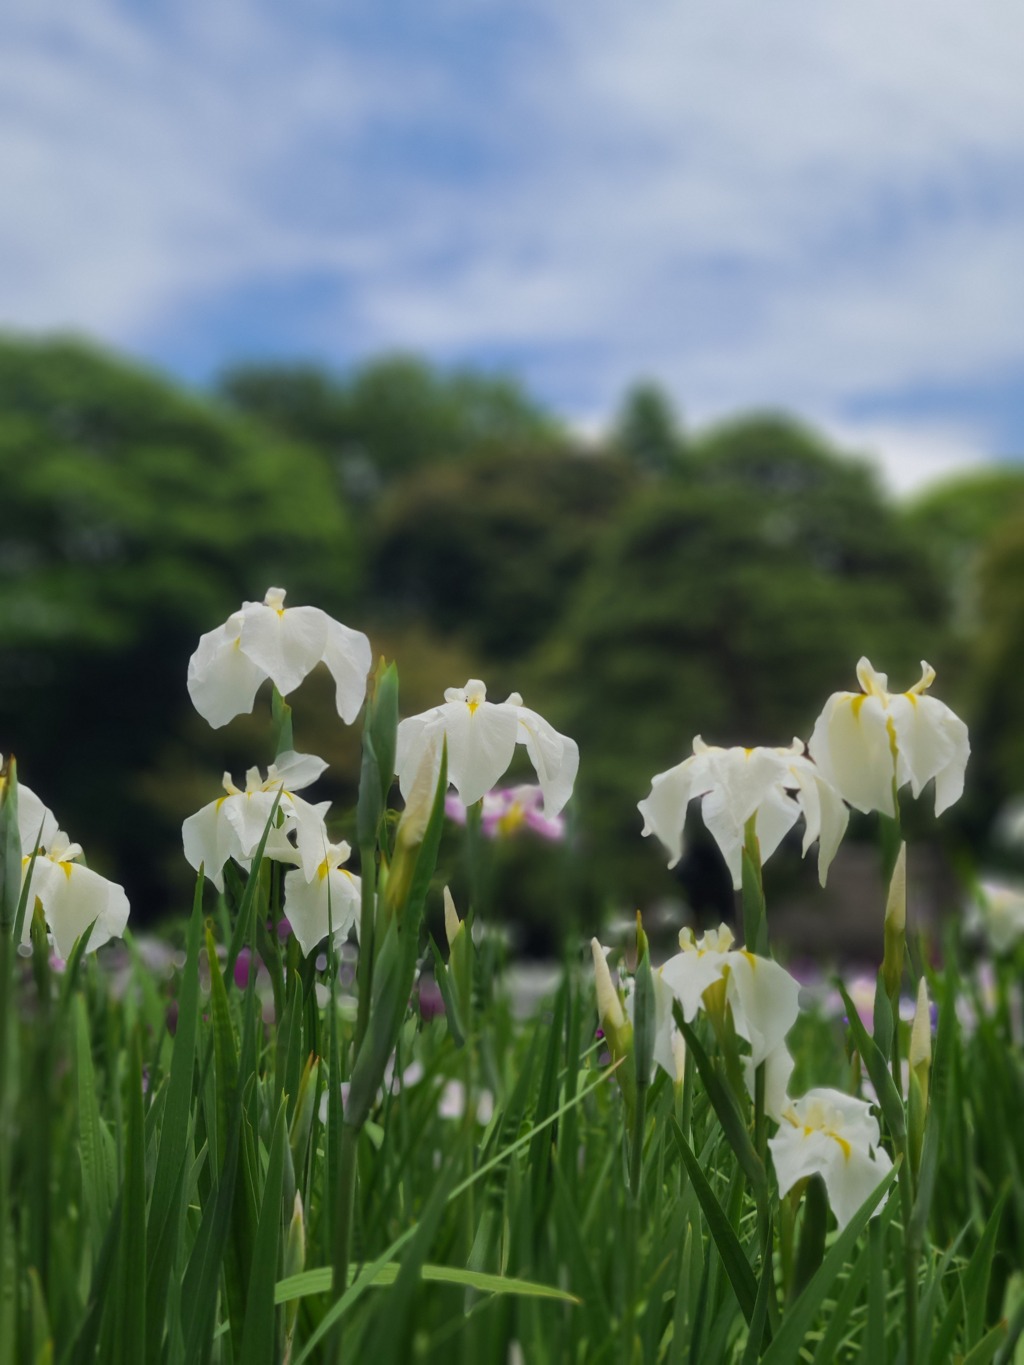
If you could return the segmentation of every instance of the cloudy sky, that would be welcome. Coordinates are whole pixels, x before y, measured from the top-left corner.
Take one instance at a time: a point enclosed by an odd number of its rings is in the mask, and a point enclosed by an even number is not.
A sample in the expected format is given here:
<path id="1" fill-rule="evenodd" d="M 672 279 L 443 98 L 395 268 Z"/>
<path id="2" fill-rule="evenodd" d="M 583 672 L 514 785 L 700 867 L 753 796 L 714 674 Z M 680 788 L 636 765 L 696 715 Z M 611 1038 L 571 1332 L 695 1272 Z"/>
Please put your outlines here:
<path id="1" fill-rule="evenodd" d="M 893 486 L 905 488 L 961 463 L 1024 454 L 1024 10 L 1016 0 L 859 0 L 851 5 L 804 0 L 289 0 L 4 0 L 0 20 L 0 326 L 40 332 L 63 327 L 89 333 L 199 384 L 238 358 L 315 358 L 340 366 L 391 348 L 512 371 L 565 416 L 587 428 L 606 421 L 634 379 L 656 377 L 695 425 L 749 406 L 786 406 L 885 461 Z"/>

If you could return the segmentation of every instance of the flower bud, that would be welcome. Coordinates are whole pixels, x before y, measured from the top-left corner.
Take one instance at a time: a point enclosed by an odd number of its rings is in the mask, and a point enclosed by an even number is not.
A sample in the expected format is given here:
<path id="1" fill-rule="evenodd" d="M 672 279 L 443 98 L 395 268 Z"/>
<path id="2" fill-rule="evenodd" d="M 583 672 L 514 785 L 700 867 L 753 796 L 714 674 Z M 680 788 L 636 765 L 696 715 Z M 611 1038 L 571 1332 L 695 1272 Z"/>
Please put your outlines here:
<path id="1" fill-rule="evenodd" d="M 591 946 L 594 965 L 598 1013 L 602 1029 L 610 1039 L 621 1034 L 628 1025 L 622 1003 L 611 976 L 604 950 L 595 936 L 591 942 Z"/>
<path id="2" fill-rule="evenodd" d="M 603 948 L 597 939 L 593 937 L 591 945 L 594 967 L 598 1014 L 601 1027 L 605 1034 L 613 1060 L 619 1064 L 616 1075 L 625 1103 L 627 1113 L 631 1123 L 637 1101 L 637 1086 L 633 1054 L 633 1027 L 625 1012 L 621 998 L 612 978 Z"/>
<path id="3" fill-rule="evenodd" d="M 884 926 L 884 952 L 882 973 L 886 991 L 891 1001 L 897 1000 L 903 974 L 906 934 L 906 843 L 902 842 L 895 864 L 889 887 Z"/>
<path id="4" fill-rule="evenodd" d="M 306 1253 L 306 1243 L 303 1206 L 300 1194 L 296 1190 L 293 1212 L 286 1238 L 283 1261 L 283 1277 L 287 1278 L 300 1274 L 305 1269 Z M 295 1298 L 287 1302 L 285 1313 L 285 1331 L 289 1346 L 293 1335 L 301 1299 Z"/>
<path id="5" fill-rule="evenodd" d="M 909 1053 L 909 1065 L 914 1072 L 924 1069 L 926 1074 L 930 1069 L 932 1054 L 931 1021 L 931 1008 L 925 979 L 922 977 L 919 983 L 916 1006 L 912 1026 Z"/>
<path id="6" fill-rule="evenodd" d="M 920 1168 L 928 1109 L 929 1083 L 932 1052 L 930 1005 L 926 983 L 923 977 L 919 983 L 916 1006 L 912 1025 L 908 1059 L 909 1063 L 909 1100 L 908 1131 L 912 1169 L 916 1173 Z"/>
<path id="7" fill-rule="evenodd" d="M 464 930 L 464 922 L 459 919 L 449 887 L 445 886 L 443 892 L 445 930 L 450 952 L 454 947 L 457 938 Z"/>

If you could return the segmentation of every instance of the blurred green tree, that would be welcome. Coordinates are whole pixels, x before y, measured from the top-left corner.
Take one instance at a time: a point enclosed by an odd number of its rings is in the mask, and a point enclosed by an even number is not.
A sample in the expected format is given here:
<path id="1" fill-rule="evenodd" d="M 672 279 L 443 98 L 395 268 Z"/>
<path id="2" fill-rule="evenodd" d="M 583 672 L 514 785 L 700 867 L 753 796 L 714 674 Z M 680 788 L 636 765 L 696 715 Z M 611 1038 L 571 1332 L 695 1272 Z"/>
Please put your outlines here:
<path id="1" fill-rule="evenodd" d="M 542 641 L 556 635 L 575 584 L 594 557 L 603 535 L 614 525 L 624 499 L 636 482 L 635 473 L 621 460 L 580 454 L 570 450 L 530 450 L 483 454 L 473 461 L 435 463 L 404 478 L 378 506 L 369 552 L 369 587 L 382 617 L 418 620 L 442 635 L 459 635 L 484 663 L 520 661 Z"/>
<path id="2" fill-rule="evenodd" d="M 627 394 L 616 418 L 611 435 L 612 448 L 644 470 L 653 474 L 666 474 L 676 466 L 685 448 L 685 441 L 677 414 L 668 395 L 656 384 L 646 382 L 635 385 Z"/>
<path id="3" fill-rule="evenodd" d="M 1024 798 L 1024 661 L 1024 512 L 1001 522 L 980 553 L 978 567 L 977 615 L 971 655 L 971 732 L 972 754 L 968 795 L 972 832 L 980 836 L 1007 800 Z"/>
<path id="4" fill-rule="evenodd" d="M 286 435 L 300 440 L 328 455 L 350 496 L 369 499 L 380 486 L 437 460 L 473 457 L 507 446 L 555 446 L 562 440 L 560 425 L 513 380 L 464 370 L 443 372 L 414 356 L 396 355 L 376 360 L 343 377 L 313 365 L 243 365 L 227 371 L 220 382 L 220 393 L 229 403 Z"/>
<path id="5" fill-rule="evenodd" d="M 978 624 L 981 587 L 981 566 L 986 547 L 1004 524 L 1024 514 L 1024 468 L 1004 466 L 950 478 L 925 491 L 907 507 L 908 520 L 928 541 L 951 585 L 952 625 L 961 646 L 972 636 Z M 958 673 L 958 685 L 966 685 L 965 674 L 970 664 L 963 648 L 953 652 L 951 662 Z"/>

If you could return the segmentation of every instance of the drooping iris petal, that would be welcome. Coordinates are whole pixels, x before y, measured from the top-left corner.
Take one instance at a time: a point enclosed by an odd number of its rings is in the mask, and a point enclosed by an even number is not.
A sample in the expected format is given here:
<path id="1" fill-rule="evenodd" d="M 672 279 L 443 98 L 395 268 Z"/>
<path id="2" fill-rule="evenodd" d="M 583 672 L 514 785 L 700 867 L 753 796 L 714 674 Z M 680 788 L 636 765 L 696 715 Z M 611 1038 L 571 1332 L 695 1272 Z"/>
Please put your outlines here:
<path id="1" fill-rule="evenodd" d="M 967 727 L 937 698 L 908 694 L 892 698 L 890 705 L 898 746 L 898 784 L 909 782 L 915 799 L 930 779 L 935 778 L 935 810 L 937 816 L 962 796 L 969 749 Z"/>
<path id="2" fill-rule="evenodd" d="M 817 720 L 809 742 L 809 753 L 824 775 L 857 810 L 865 811 L 877 810 L 891 817 L 895 812 L 893 793 L 894 762 L 885 710 L 877 697 L 838 692 L 831 697 Z"/>
<path id="3" fill-rule="evenodd" d="M 342 720 L 348 725 L 354 722 L 362 706 L 366 691 L 366 680 L 373 662 L 372 650 L 368 636 L 326 616 L 326 637 L 322 659 L 335 681 L 336 693 L 336 708 Z"/>
<path id="4" fill-rule="evenodd" d="M 57 819 L 52 812 L 32 790 L 19 781 L 17 789 L 19 838 L 23 855 L 29 855 L 39 847 L 46 848 L 52 843 L 59 830 Z M 0 767 L 3 767 L 3 755 L 0 755 Z"/>
<path id="5" fill-rule="evenodd" d="M 813 763 L 805 759 L 799 759 L 790 764 L 790 771 L 798 785 L 801 804 L 805 818 L 805 831 L 802 850 L 804 857 L 816 839 L 819 845 L 818 865 L 820 885 L 825 886 L 828 869 L 837 852 L 848 825 L 849 813 L 839 793 L 822 775 Z"/>
<path id="6" fill-rule="evenodd" d="M 323 859 L 309 880 L 298 870 L 288 872 L 285 877 L 285 909 L 290 926 L 306 957 L 332 932 L 335 946 L 340 946 L 353 926 L 358 927 L 361 892 L 360 878 L 348 872 L 342 865 L 348 860 L 351 850 L 346 841 L 336 845 L 328 845 Z"/>
<path id="7" fill-rule="evenodd" d="M 742 885 L 742 857 L 747 823 L 753 815 L 763 865 L 803 813 L 806 821 L 805 854 L 812 840 L 824 834 L 819 850 L 819 872 L 822 883 L 846 826 L 847 816 L 839 794 L 830 790 L 826 779 L 804 755 L 802 742 L 795 738 L 790 748 L 718 748 L 705 745 L 699 735 L 693 742 L 693 754 L 673 768 L 653 777 L 650 796 L 637 804 L 644 818 L 643 835 L 655 834 L 670 853 L 669 868 L 681 858 L 687 809 L 691 799 L 700 798 L 705 825 L 718 843 L 737 889 Z"/>
<path id="8" fill-rule="evenodd" d="M 237 830 L 223 809 L 227 798 L 221 797 L 209 803 L 184 821 L 182 827 L 183 848 L 187 862 L 197 871 L 202 865 L 206 876 L 221 893 L 224 888 L 222 869 L 229 859 L 240 861 L 246 856 L 239 841 Z"/>
<path id="9" fill-rule="evenodd" d="M 518 709 L 517 741 L 525 744 L 529 758 L 535 769 L 543 795 L 545 814 L 556 817 L 565 806 L 572 792 L 579 766 L 579 751 L 575 741 L 561 734 L 537 713 L 521 705 Z"/>
<path id="10" fill-rule="evenodd" d="M 239 714 L 251 711 L 259 685 L 269 677 L 283 697 L 295 689 L 320 661 L 326 664 L 335 680 L 337 709 L 345 723 L 352 723 L 362 704 L 372 653 L 367 636 L 335 621 L 316 606 L 284 607 L 285 590 L 271 587 L 262 603 L 247 602 L 222 626 L 202 636 L 198 647 L 189 662 L 188 688 L 195 707 L 215 729 Z"/>
<path id="11" fill-rule="evenodd" d="M 690 1023 L 702 1007 L 704 994 L 707 989 L 720 981 L 727 966 L 727 951 L 706 951 L 701 948 L 695 947 L 672 956 L 660 969 L 659 975 L 681 1004 L 685 1020 Z M 729 934 L 729 944 L 733 940 Z"/>
<path id="12" fill-rule="evenodd" d="M 789 1103 L 788 1088 L 795 1069 L 795 1062 L 786 1045 L 781 1044 L 765 1056 L 761 1064 L 764 1068 L 764 1112 L 778 1123 L 784 1109 Z M 756 1067 L 752 1057 L 743 1058 L 745 1083 L 749 1094 L 753 1100 L 756 1090 Z"/>
<path id="13" fill-rule="evenodd" d="M 536 713 L 522 706 L 521 698 L 514 693 L 503 703 L 487 702 L 484 682 L 471 678 L 463 688 L 447 689 L 444 704 L 399 723 L 395 765 L 403 795 L 408 797 L 408 787 L 431 743 L 436 744 L 437 756 L 435 774 L 439 771 L 441 739 L 447 740 L 449 779 L 465 805 L 472 805 L 490 792 L 511 764 L 517 742 L 524 743 L 536 769 L 544 797 L 545 814 L 560 812 L 572 789 L 578 763 L 576 743 L 556 731 Z"/>
<path id="14" fill-rule="evenodd" d="M 69 957 L 76 941 L 90 925 L 94 925 L 89 942 L 89 952 L 123 933 L 129 915 L 129 901 L 123 888 L 74 860 L 82 853 L 77 845 L 69 844 L 62 832 L 58 831 L 50 852 L 38 855 L 33 862 L 28 858 L 23 859 L 24 877 L 30 878 L 29 907 L 37 899 L 41 902 L 45 919 L 57 954 L 64 959 Z M 22 942 L 30 942 L 31 916 L 26 914 Z"/>
<path id="15" fill-rule="evenodd" d="M 294 793 L 315 781 L 327 766 L 321 758 L 287 751 L 270 767 L 264 780 L 256 767 L 247 772 L 246 791 L 240 791 L 232 782 L 229 774 L 224 775 L 225 794 L 183 821 L 182 832 L 185 857 L 196 870 L 203 864 L 206 875 L 219 890 L 223 890 L 222 868 L 230 858 L 247 868 L 256 852 L 276 805 L 284 835 L 295 832 L 298 850 L 281 846 L 277 834 L 266 843 L 265 856 L 299 862 L 307 881 L 321 861 L 329 841 L 322 821 L 330 803 L 310 804 Z"/>
<path id="16" fill-rule="evenodd" d="M 240 644 L 245 653 L 274 684 L 283 696 L 294 690 L 321 660 L 326 644 L 326 614 L 314 607 L 277 608 L 265 603 L 245 603 L 242 610 L 243 620 Z"/>
<path id="17" fill-rule="evenodd" d="M 799 982 L 774 960 L 741 951 L 729 954 L 729 975 L 727 983 L 727 998 L 732 1006 L 737 1033 L 750 1044 L 752 1060 L 756 1066 L 779 1048 L 798 1017 Z"/>
<path id="18" fill-rule="evenodd" d="M 783 1110 L 778 1133 L 768 1141 L 782 1197 L 800 1180 L 817 1174 L 822 1176 L 837 1223 L 842 1229 L 891 1168 L 891 1159 L 879 1145 L 879 1128 L 868 1103 L 829 1088 L 818 1088 L 789 1103 Z"/>
<path id="19" fill-rule="evenodd" d="M 753 1061 L 756 1066 L 780 1046 L 798 1016 L 799 983 L 775 961 L 732 948 L 733 935 L 723 924 L 718 931 L 708 931 L 698 941 L 685 929 L 680 935 L 681 951 L 666 962 L 660 970 L 662 978 L 680 1002 L 688 1023 L 704 1005 L 705 992 L 721 979 L 726 981 L 726 998 L 732 1009 L 736 1033 L 750 1044 Z"/>
<path id="20" fill-rule="evenodd" d="M 258 689 L 268 675 L 241 650 L 241 634 L 243 615 L 240 611 L 233 614 L 225 624 L 201 636 L 198 647 L 189 660 L 187 682 L 189 695 L 196 709 L 213 728 L 221 728 L 237 715 L 251 712 Z"/>

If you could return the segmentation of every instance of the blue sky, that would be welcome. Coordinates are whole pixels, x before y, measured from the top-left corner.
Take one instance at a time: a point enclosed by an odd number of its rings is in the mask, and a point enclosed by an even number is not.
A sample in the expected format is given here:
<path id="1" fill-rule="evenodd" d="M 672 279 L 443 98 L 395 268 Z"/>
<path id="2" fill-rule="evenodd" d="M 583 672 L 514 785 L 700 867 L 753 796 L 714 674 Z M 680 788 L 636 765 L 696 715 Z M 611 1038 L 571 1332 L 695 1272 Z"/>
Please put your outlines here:
<path id="1" fill-rule="evenodd" d="M 785 406 L 883 462 L 893 487 L 907 489 L 964 463 L 1024 454 L 1024 14 L 1014 0 L 860 0 L 850 7 L 811 0 L 515 0 L 351 0 L 175 0 L 175 4 L 96 0 L 4 0 L 0 35 L 0 325 L 21 330 L 82 330 L 198 384 L 238 359 L 311 358 L 342 366 L 393 348 L 420 351 L 440 362 L 506 369 L 583 430 L 600 430 L 636 378 L 657 378 L 695 426 L 750 406 Z"/>

